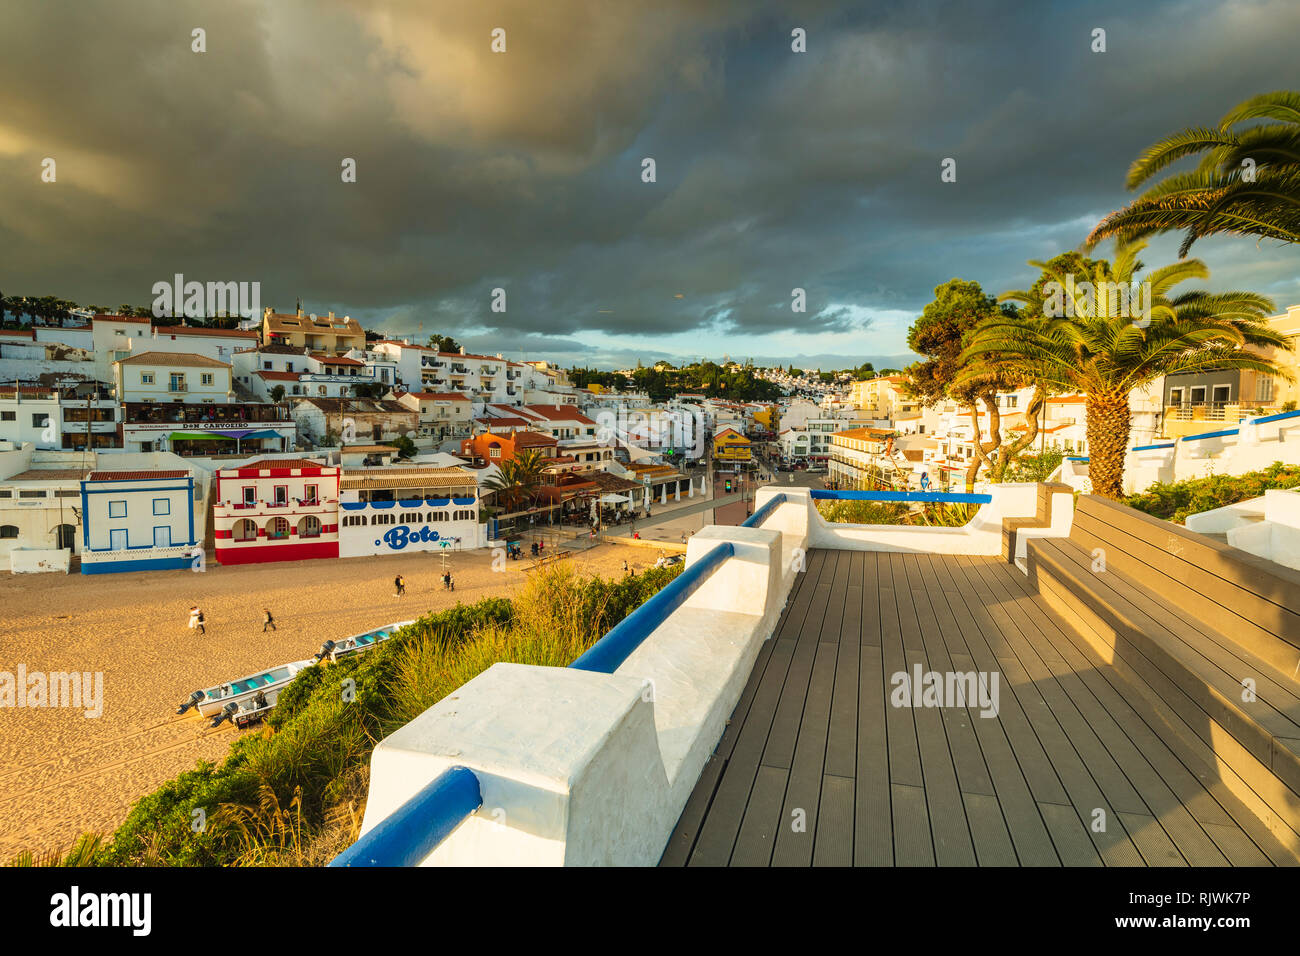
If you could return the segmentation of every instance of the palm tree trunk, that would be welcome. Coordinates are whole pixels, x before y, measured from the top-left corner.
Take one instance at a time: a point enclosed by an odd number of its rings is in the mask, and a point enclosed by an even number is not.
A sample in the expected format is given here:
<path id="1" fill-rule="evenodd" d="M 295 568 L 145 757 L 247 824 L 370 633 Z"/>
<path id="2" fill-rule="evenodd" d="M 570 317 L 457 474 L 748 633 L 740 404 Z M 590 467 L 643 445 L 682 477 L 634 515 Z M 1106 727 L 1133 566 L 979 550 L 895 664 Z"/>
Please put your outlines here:
<path id="1" fill-rule="evenodd" d="M 1089 448 L 1089 474 L 1094 494 L 1116 500 L 1123 496 L 1123 472 L 1130 434 L 1131 413 L 1127 394 L 1099 394 L 1089 393 L 1086 404 L 1087 422 L 1086 431 Z"/>

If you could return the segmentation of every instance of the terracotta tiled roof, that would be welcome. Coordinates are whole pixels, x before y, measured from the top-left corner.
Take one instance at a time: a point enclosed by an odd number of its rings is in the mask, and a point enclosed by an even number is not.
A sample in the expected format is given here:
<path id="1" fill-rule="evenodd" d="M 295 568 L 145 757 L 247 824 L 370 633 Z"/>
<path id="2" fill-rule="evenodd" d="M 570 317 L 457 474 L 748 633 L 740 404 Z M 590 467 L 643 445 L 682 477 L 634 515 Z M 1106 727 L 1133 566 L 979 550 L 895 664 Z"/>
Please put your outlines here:
<path id="1" fill-rule="evenodd" d="M 386 453 L 390 452 L 395 454 L 399 451 L 395 446 L 382 444 L 363 444 L 359 445 L 347 445 L 341 446 L 340 453 Z"/>
<path id="2" fill-rule="evenodd" d="M 474 475 L 465 469 L 457 467 L 445 468 L 391 468 L 349 469 L 343 473 L 341 488 L 347 490 L 375 488 L 428 487 L 474 487 L 477 483 Z"/>
<path id="3" fill-rule="evenodd" d="M 87 469 L 37 469 L 24 471 L 4 479 L 0 479 L 0 483 L 15 481 L 59 481 L 64 482 L 72 480 L 81 480 L 87 473 Z"/>
<path id="4" fill-rule="evenodd" d="M 231 337 L 255 340 L 259 339 L 259 333 L 251 330 L 225 329 L 184 326 L 158 326 L 154 328 L 158 335 L 186 335 Z"/>
<path id="5" fill-rule="evenodd" d="M 468 402 L 470 401 L 468 397 L 460 393 L 452 392 L 411 392 L 405 394 L 410 394 L 423 400 L 448 400 Z"/>
<path id="6" fill-rule="evenodd" d="M 247 471 L 256 471 L 272 469 L 317 469 L 336 470 L 336 466 L 332 466 L 322 462 L 303 459 L 263 459 L 227 469 L 221 469 L 221 473 L 229 473 Z"/>
<path id="7" fill-rule="evenodd" d="M 92 317 L 92 321 L 105 321 L 149 324 L 152 321 L 150 317 L 131 317 L 114 314 L 105 314 L 97 313 Z"/>
<path id="8" fill-rule="evenodd" d="M 158 479 L 174 479 L 190 477 L 190 472 L 183 470 L 160 470 L 156 471 L 94 471 L 84 480 L 91 481 L 149 480 Z"/>
<path id="9" fill-rule="evenodd" d="M 150 351 L 137 354 L 126 359 L 119 360 L 114 364 L 130 365 L 174 366 L 195 367 L 232 368 L 229 364 L 197 354 L 179 352 L 175 353 Z"/>
<path id="10" fill-rule="evenodd" d="M 255 374 L 267 380 L 296 381 L 300 381 L 300 373 L 259 370 Z"/>

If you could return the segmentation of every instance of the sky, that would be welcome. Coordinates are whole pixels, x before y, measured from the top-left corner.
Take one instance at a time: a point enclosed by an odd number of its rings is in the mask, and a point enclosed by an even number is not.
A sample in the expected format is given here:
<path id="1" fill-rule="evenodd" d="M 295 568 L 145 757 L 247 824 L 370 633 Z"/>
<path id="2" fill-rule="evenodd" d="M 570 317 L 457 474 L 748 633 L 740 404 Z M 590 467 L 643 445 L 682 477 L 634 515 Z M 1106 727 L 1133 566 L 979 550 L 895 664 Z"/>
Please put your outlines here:
<path id="1" fill-rule="evenodd" d="M 1300 6 L 1292 0 L 1148 2 L 768 2 L 764 0 L 417 0 L 387 3 L 368 0 L 3 0 L 0 12 L 0 293 L 57 296 L 92 305 L 150 305 L 156 281 L 259 282 L 262 305 L 350 315 L 396 338 L 450 334 L 470 350 L 604 368 L 712 357 L 821 368 L 905 364 L 907 329 L 942 281 L 973 278 L 992 294 L 1029 286 L 1038 273 L 1026 263 L 1077 247 L 1100 217 L 1128 202 L 1124 173 L 1144 147 L 1185 126 L 1213 124 L 1236 103 L 1257 93 L 1296 86 Z M 1192 247 L 1211 269 L 1208 288 L 1260 291 L 1283 308 L 1300 302 L 1296 248 L 1217 236 Z M 1176 259 L 1178 236 L 1155 239 L 1142 258 L 1153 267 Z M 955 182 L 941 181 L 943 160 L 955 160 Z M 505 290 L 505 312 L 493 311 L 493 289 Z M 792 310 L 793 290 L 804 289 L 806 311 Z M 806 52 L 793 51 L 795 29 L 805 32 Z M 1096 29 L 1105 30 L 1105 52 L 1093 52 Z M 355 161 L 355 182 L 344 182 L 344 161 Z M 504 52 L 493 51 L 495 29 L 504 30 Z"/>

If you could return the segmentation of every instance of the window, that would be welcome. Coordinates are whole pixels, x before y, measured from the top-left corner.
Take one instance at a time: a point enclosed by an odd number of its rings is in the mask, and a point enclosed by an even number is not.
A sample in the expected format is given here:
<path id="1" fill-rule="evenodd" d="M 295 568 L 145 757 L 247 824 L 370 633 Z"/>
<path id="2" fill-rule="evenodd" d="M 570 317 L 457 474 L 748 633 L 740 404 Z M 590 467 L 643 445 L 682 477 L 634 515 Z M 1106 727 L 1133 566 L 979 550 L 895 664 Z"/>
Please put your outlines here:
<path id="1" fill-rule="evenodd" d="M 311 515 L 307 515 L 302 518 L 298 526 L 298 531 L 299 537 L 318 537 L 321 533 L 321 524 L 319 519 Z"/>
<path id="2" fill-rule="evenodd" d="M 169 391 L 186 391 L 185 375 L 182 373 L 170 373 L 169 380 Z"/>
<path id="3" fill-rule="evenodd" d="M 1206 388 L 1203 386 L 1193 386 L 1190 390 L 1190 400 L 1192 404 L 1203 404 L 1206 399 Z"/>
<path id="4" fill-rule="evenodd" d="M 255 486 L 244 486 L 242 490 L 243 499 L 243 503 L 248 506 L 254 505 L 256 502 L 256 490 Z"/>
<path id="5" fill-rule="evenodd" d="M 4 525 L 0 527 L 0 539 L 15 539 L 18 537 L 19 531 L 18 527 L 13 525 Z"/>
<path id="6" fill-rule="evenodd" d="M 41 413 L 32 414 L 32 426 L 35 428 L 43 428 L 48 427 L 50 421 L 48 415 Z"/>
<path id="7" fill-rule="evenodd" d="M 276 485 L 274 488 L 274 501 L 276 505 L 285 505 L 288 501 L 288 485 Z"/>
<path id="8" fill-rule="evenodd" d="M 4 411 L 0 413 L 0 421 L 16 421 L 16 413 L 12 411 Z"/>
<path id="9" fill-rule="evenodd" d="M 201 373 L 201 385 L 210 386 L 214 384 L 214 375 L 211 373 Z"/>
<path id="10" fill-rule="evenodd" d="M 263 361 L 263 370 L 267 371 L 272 370 L 272 362 L 268 361 Z"/>
<path id="11" fill-rule="evenodd" d="M 1215 385 L 1212 390 L 1212 401 L 1216 403 L 1226 403 L 1230 401 L 1231 397 L 1231 385 Z"/>
<path id="12" fill-rule="evenodd" d="M 141 384 L 146 385 L 150 385 L 154 384 L 154 373 L 148 372 L 141 372 Z"/>
<path id="13" fill-rule="evenodd" d="M 233 531 L 233 538 L 237 541 L 249 541 L 257 539 L 257 525 L 251 519 L 241 519 L 235 523 Z"/>
<path id="14" fill-rule="evenodd" d="M 1273 380 L 1272 376 L 1262 375 L 1257 378 L 1256 393 L 1256 401 L 1261 402 L 1271 402 L 1273 399 Z"/>
<path id="15" fill-rule="evenodd" d="M 280 540 L 287 539 L 290 534 L 290 525 L 287 519 L 280 517 L 274 517 L 267 525 L 267 538 L 274 540 Z"/>
<path id="16" fill-rule="evenodd" d="M 1183 401 L 1183 388 L 1172 388 L 1170 392 L 1169 404 L 1174 405 L 1181 405 Z"/>
<path id="17" fill-rule="evenodd" d="M 156 516 L 170 515 L 170 500 L 166 498 L 157 498 L 153 500 L 153 514 Z"/>
<path id="18" fill-rule="evenodd" d="M 303 504 L 318 504 L 318 486 L 315 484 L 308 484 L 304 486 L 304 493 Z"/>
<path id="19" fill-rule="evenodd" d="M 109 500 L 109 518 L 119 518 L 126 517 L 127 513 L 127 502 L 124 500 Z"/>

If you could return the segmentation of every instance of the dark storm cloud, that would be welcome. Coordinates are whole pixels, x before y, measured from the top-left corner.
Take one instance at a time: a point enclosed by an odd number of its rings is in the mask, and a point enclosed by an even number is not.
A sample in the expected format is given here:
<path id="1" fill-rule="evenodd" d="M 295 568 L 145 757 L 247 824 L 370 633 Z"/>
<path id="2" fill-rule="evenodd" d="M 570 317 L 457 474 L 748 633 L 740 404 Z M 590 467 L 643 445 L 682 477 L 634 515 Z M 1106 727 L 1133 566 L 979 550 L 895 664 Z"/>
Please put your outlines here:
<path id="1" fill-rule="evenodd" d="M 259 279 L 265 304 L 346 311 L 393 333 L 447 331 L 473 342 L 575 357 L 600 353 L 583 335 L 697 335 L 710 353 L 719 343 L 790 332 L 829 334 L 862 329 L 862 355 L 900 351 L 898 331 L 863 321 L 873 311 L 919 311 L 936 284 L 960 274 L 996 292 L 1033 281 L 1025 261 L 1076 246 L 1099 216 L 1125 202 L 1124 171 L 1143 146 L 1180 126 L 1211 122 L 1243 97 L 1290 83 L 1300 11 L 1294 3 L 911 3 L 860 5 L 724 2 L 373 3 L 233 0 L 222 4 L 162 0 L 75 4 L 10 1 L 0 8 L 0 267 L 0 289 L 106 304 L 148 302 L 151 284 L 176 272 L 205 279 Z M 1244 242 L 1197 245 L 1217 284 L 1300 298 L 1291 255 Z M 790 53 L 791 27 L 808 30 L 808 53 Z M 489 52 L 490 29 L 507 28 L 507 54 Z M 58 184 L 40 183 L 40 160 L 58 160 Z M 340 183 L 342 158 L 357 159 L 358 184 Z M 508 290 L 505 316 L 488 309 L 494 287 Z M 957 183 L 940 183 L 942 158 L 957 160 Z M 192 28 L 206 29 L 208 53 L 190 52 Z M 1107 30 L 1107 53 L 1089 52 L 1092 29 Z M 657 183 L 641 183 L 641 159 L 656 159 Z M 807 313 L 790 311 L 791 289 L 806 289 Z M 1155 265 L 1173 255 L 1163 239 L 1146 256 Z"/>

